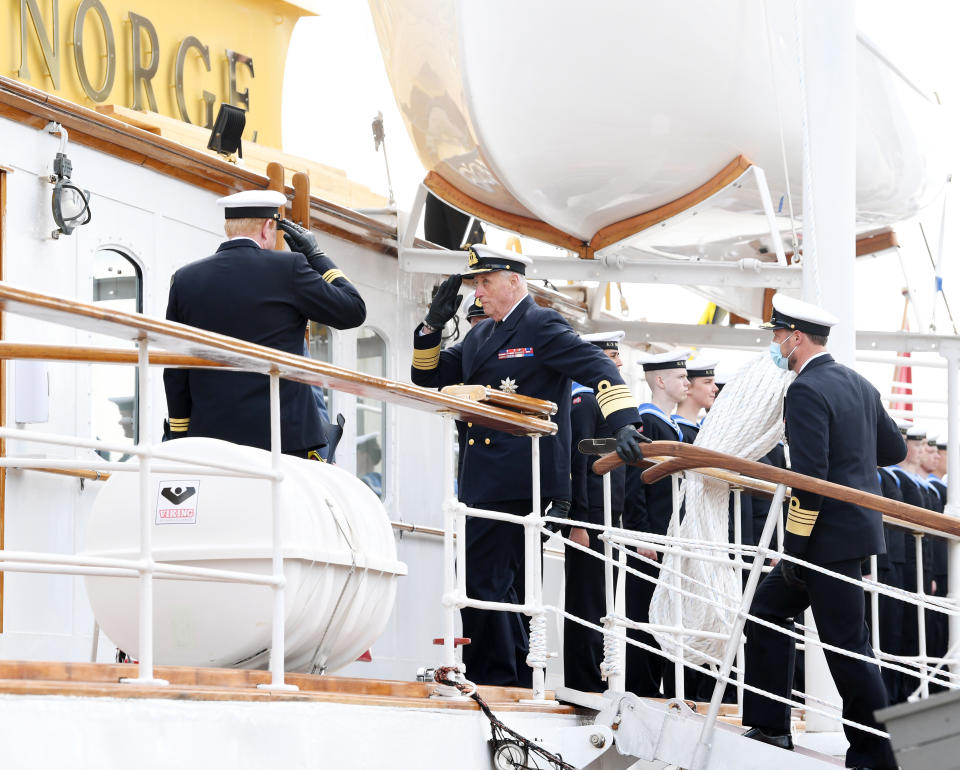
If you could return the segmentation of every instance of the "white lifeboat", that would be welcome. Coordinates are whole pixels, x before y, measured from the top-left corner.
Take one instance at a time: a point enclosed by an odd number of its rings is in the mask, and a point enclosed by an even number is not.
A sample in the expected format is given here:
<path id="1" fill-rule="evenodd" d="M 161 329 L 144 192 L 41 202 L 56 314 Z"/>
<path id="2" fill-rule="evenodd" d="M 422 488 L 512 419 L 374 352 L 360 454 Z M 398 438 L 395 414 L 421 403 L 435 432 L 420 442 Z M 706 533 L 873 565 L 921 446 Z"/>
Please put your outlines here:
<path id="1" fill-rule="evenodd" d="M 384 628 L 393 607 L 397 577 L 406 574 L 406 565 L 399 561 L 389 519 L 378 497 L 357 478 L 335 466 L 283 455 L 280 493 L 282 546 L 286 584 L 285 621 L 286 669 L 293 671 L 333 671 L 353 661 L 371 647 Z M 197 473 L 151 473 L 152 538 L 154 561 L 270 575 L 272 554 L 271 482 L 262 480 Z M 269 659 L 273 592 L 270 587 L 239 583 L 155 578 L 154 659 L 168 665 L 266 667 Z M 99 492 L 85 530 L 86 556 L 139 559 L 139 473 L 114 473 Z M 85 584 L 92 609 L 104 633 L 126 653 L 139 657 L 137 578 L 88 577 Z M 188 438 L 162 444 L 162 452 L 270 469 L 270 452 L 206 438 Z"/>
<path id="2" fill-rule="evenodd" d="M 393 91 L 434 191 L 458 207 L 510 229 L 515 217 L 546 223 L 540 238 L 574 249 L 607 228 L 712 190 L 735 178 L 744 162 L 764 168 L 775 209 L 786 217 L 788 188 L 798 215 L 803 194 L 800 77 L 794 4 L 751 0 L 671 2 L 536 0 L 518 3 L 507 0 L 369 0 Z M 857 44 L 857 217 L 860 232 L 910 217 L 935 197 L 947 179 L 940 112 L 933 96 L 923 93 L 861 36 Z M 754 190 L 728 191 L 710 204 L 721 210 L 754 215 L 759 233 L 766 230 Z M 662 244 L 657 237 L 645 245 L 669 252 L 704 240 L 699 235 Z M 752 228 L 723 219 L 730 236 Z"/>

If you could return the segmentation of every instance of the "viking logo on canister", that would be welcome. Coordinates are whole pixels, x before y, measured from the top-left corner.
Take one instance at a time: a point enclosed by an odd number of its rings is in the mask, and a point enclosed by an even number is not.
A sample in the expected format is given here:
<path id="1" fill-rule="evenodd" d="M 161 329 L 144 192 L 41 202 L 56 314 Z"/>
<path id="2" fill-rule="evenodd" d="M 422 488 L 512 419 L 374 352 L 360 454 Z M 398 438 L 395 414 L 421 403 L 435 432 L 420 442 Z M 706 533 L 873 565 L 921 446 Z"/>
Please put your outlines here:
<path id="1" fill-rule="evenodd" d="M 193 480 L 168 480 L 160 482 L 156 509 L 155 524 L 197 524 L 197 508 L 199 480 Z"/>

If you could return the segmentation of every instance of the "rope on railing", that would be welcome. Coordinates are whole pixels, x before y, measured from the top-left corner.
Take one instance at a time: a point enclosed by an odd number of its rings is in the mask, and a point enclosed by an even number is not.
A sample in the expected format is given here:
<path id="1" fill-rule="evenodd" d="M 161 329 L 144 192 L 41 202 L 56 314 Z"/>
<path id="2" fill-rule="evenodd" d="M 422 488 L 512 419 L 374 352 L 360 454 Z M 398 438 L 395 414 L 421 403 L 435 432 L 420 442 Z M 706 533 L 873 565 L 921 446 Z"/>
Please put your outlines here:
<path id="1" fill-rule="evenodd" d="M 749 361 L 725 387 L 717 398 L 695 441 L 695 445 L 755 461 L 772 450 L 783 437 L 783 398 L 795 375 L 775 367 L 764 352 Z M 664 554 L 660 572 L 674 574 L 680 582 L 695 586 L 694 595 L 708 597 L 734 597 L 728 602 L 702 602 L 694 598 L 681 600 L 680 607 L 683 627 L 712 631 L 728 631 L 740 602 L 741 573 L 734 561 L 724 564 L 698 559 L 695 546 L 693 555 L 687 556 L 674 553 Z M 677 513 L 671 518 L 667 535 L 679 534 L 695 541 L 728 544 L 729 485 L 691 472 L 687 475 L 680 498 L 685 498 L 686 514 L 681 522 Z M 652 623 L 675 626 L 674 581 L 660 580 L 650 601 L 649 616 Z M 722 654 L 723 642 L 713 638 L 691 637 L 693 662 L 704 662 L 699 653 L 704 652 L 716 657 Z M 655 638 L 664 647 L 677 641 L 674 634 L 654 633 Z"/>

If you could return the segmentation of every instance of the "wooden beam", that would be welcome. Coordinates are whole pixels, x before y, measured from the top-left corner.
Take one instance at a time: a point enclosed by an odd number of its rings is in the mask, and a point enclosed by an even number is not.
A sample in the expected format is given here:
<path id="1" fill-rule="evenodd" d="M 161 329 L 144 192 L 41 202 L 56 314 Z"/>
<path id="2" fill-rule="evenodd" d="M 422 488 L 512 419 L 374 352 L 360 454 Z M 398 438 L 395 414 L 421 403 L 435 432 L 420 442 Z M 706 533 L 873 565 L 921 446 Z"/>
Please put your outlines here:
<path id="1" fill-rule="evenodd" d="M 585 256 L 591 259 L 596 251 L 628 238 L 701 203 L 739 179 L 749 168 L 752 164 L 745 156 L 739 155 L 711 178 L 695 189 L 685 195 L 659 207 L 612 224 L 600 229 L 591 239 Z"/>
<path id="2" fill-rule="evenodd" d="M 886 250 L 899 247 L 899 242 L 895 230 L 886 231 L 867 236 L 856 239 L 856 256 L 860 257 Z"/>
<path id="3" fill-rule="evenodd" d="M 424 180 L 424 185 L 445 202 L 462 211 L 498 227 L 546 242 L 581 254 L 585 245 L 582 241 L 539 220 L 502 211 L 470 197 L 435 172 L 430 171 Z"/>

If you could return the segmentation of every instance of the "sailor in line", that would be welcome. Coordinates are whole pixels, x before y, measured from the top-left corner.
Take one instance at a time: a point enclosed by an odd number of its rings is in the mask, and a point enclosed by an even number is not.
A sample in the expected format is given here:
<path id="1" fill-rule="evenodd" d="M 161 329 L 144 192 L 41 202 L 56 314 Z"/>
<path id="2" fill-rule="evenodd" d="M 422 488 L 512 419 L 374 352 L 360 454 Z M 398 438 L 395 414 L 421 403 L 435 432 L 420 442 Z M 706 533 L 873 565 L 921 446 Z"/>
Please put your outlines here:
<path id="1" fill-rule="evenodd" d="M 684 441 L 693 444 L 701 428 L 701 410 L 709 411 L 716 399 L 719 389 L 715 382 L 715 371 L 717 361 L 699 357 L 686 362 L 686 370 L 689 386 L 686 397 L 678 403 L 676 413 L 672 415 L 673 419 L 681 428 Z"/>
<path id="2" fill-rule="evenodd" d="M 286 205 L 286 196 L 275 191 L 249 190 L 222 198 L 216 202 L 224 209 L 226 239 L 214 255 L 179 268 L 172 277 L 166 314 L 167 319 L 299 355 L 303 353 L 306 324 L 309 319 L 341 330 L 360 326 L 367 316 L 364 301 L 354 286 L 319 247 L 311 231 L 279 218 L 279 208 Z M 269 450 L 270 446 L 269 378 L 264 374 L 208 370 L 166 369 L 163 376 L 172 438 L 204 436 Z M 317 456 L 317 449 L 327 444 L 322 422 L 310 385 L 283 379 L 280 383 L 282 452 L 304 457 Z M 274 251 L 278 226 L 292 251 Z"/>
<path id="3" fill-rule="evenodd" d="M 905 503 L 922 508 L 930 508 L 932 491 L 921 477 L 920 457 L 926 447 L 926 432 L 921 427 L 906 423 L 905 428 L 906 456 L 901 462 L 890 467 L 900 483 L 900 490 Z M 902 646 L 903 654 L 914 656 L 919 655 L 919 629 L 916 605 L 903 604 Z M 918 591 L 917 579 L 916 538 L 912 533 L 904 533 L 904 586 L 906 590 L 914 593 Z M 930 595 L 934 591 L 933 560 L 933 544 L 930 537 L 923 536 L 921 540 L 923 592 Z M 905 700 L 920 684 L 919 676 L 901 674 L 900 699 Z"/>
<path id="4" fill-rule="evenodd" d="M 877 582 L 901 589 L 905 588 L 905 571 L 906 547 L 913 547 L 913 538 L 903 529 L 884 524 L 883 529 L 886 553 L 877 555 Z M 904 655 L 904 613 L 914 608 L 895 598 L 881 594 L 878 599 L 879 646 L 883 652 L 898 655 Z M 888 499 L 902 502 L 904 498 L 901 490 L 902 482 L 892 468 L 884 467 L 877 470 L 882 495 Z M 902 677 L 900 672 L 885 668 L 881 672 L 891 705 L 906 699 L 906 694 L 902 693 Z"/>
<path id="5" fill-rule="evenodd" d="M 453 275 L 441 283 L 423 323 L 415 330 L 411 378 L 416 385 L 439 388 L 452 384 L 477 384 L 556 402 L 558 435 L 540 438 L 541 510 L 552 501 L 554 512 L 568 511 L 571 497 L 570 470 L 570 406 L 571 378 L 594 390 L 603 418 L 617 440 L 617 453 L 629 463 L 642 458 L 636 426 L 641 421 L 633 397 L 612 360 L 597 347 L 581 339 L 556 311 L 538 306 L 527 292 L 525 273 L 530 258 L 482 245 L 468 247 L 469 261 L 463 275 Z M 531 440 L 468 423 L 458 495 L 467 506 L 524 515 L 531 509 Z M 468 677 L 479 684 L 530 686 L 532 676 L 526 661 L 528 646 L 525 618 L 515 613 L 462 609 L 463 634 L 472 640 L 462 654 Z M 519 525 L 468 516 L 466 527 L 466 594 L 473 599 L 522 603 L 523 531 Z M 442 351 L 441 331 L 460 306 L 459 290 L 462 278 L 474 281 L 477 297 L 489 317 L 456 344 Z"/>
<path id="6" fill-rule="evenodd" d="M 919 459 L 919 463 L 927 490 L 928 507 L 939 513 L 945 512 L 947 488 L 937 473 L 939 462 L 936 437 L 928 437 Z M 934 596 L 945 598 L 948 592 L 948 544 L 947 539 L 931 535 L 926 538 L 930 540 L 932 561 L 932 592 Z M 943 658 L 948 650 L 948 615 L 927 608 L 926 619 L 927 650 L 930 657 Z M 942 685 L 930 684 L 931 691 L 937 692 L 945 689 Z"/>
<path id="7" fill-rule="evenodd" d="M 838 319 L 816 306 L 779 294 L 774 296 L 772 320 L 763 326 L 773 330 L 770 354 L 776 364 L 799 374 L 786 392 L 784 411 L 792 471 L 878 494 L 877 467 L 901 461 L 907 452 L 896 425 L 883 408 L 879 392 L 862 376 L 835 361 L 826 350 L 827 336 Z M 794 630 L 794 621 L 810 606 L 822 642 L 872 658 L 865 616 L 865 601 L 863 588 L 782 559 L 758 586 L 749 614 L 788 630 Z M 862 558 L 885 551 L 880 513 L 794 487 L 785 534 L 784 552 L 860 581 Z M 745 684 L 790 699 L 796 649 L 794 639 L 750 620 L 746 626 Z M 873 712 L 888 705 L 887 694 L 877 665 L 826 651 L 828 666 L 842 700 L 844 718 L 878 728 Z M 751 727 L 745 736 L 792 750 L 789 705 L 749 690 L 744 694 L 743 723 Z M 844 725 L 848 744 L 846 767 L 891 770 L 897 766 L 889 740 Z"/>
<path id="8" fill-rule="evenodd" d="M 683 433 L 680 427 L 669 415 L 676 411 L 677 403 L 686 397 L 689 387 L 686 371 L 687 351 L 676 351 L 646 357 L 641 363 L 652 394 L 651 402 L 640 405 L 643 435 L 654 441 L 683 441 Z M 673 510 L 672 482 L 669 477 L 648 485 L 641 479 L 642 469 L 634 466 L 627 468 L 625 484 L 624 525 L 628 529 L 662 535 L 666 534 Z M 626 688 L 640 697 L 671 696 L 674 689 L 672 676 L 664 678 L 666 663 L 663 657 L 628 643 L 626 650 Z M 638 622 L 649 622 L 649 607 L 660 567 L 634 558 L 630 563 L 650 579 L 628 574 L 625 585 L 627 616 Z M 654 637 L 645 631 L 629 629 L 628 637 L 656 649 L 658 645 Z M 658 553 L 651 549 L 637 549 L 641 556 L 658 561 Z"/>
<path id="9" fill-rule="evenodd" d="M 571 479 L 572 488 L 571 527 L 569 539 L 602 555 L 604 550 L 599 531 L 576 526 L 577 521 L 600 525 L 604 524 L 603 478 L 591 471 L 598 456 L 581 454 L 577 448 L 581 439 L 610 438 L 612 434 L 604 418 L 593 389 L 574 381 L 571 396 Z M 598 625 L 606 612 L 604 561 L 569 546 L 565 551 L 565 611 Z M 566 687 L 588 692 L 603 692 L 606 688 L 599 668 L 603 658 L 603 635 L 578 623 L 564 619 L 564 683 Z M 582 335 L 583 339 L 598 347 L 618 368 L 622 367 L 619 345 L 624 336 L 623 330 Z M 619 526 L 624 500 L 625 467 L 621 466 L 610 472 L 612 525 Z"/>

